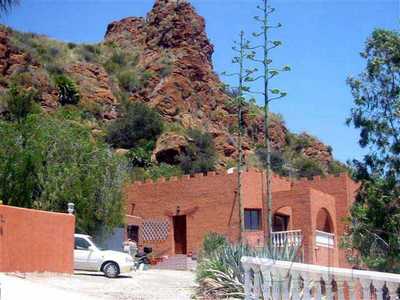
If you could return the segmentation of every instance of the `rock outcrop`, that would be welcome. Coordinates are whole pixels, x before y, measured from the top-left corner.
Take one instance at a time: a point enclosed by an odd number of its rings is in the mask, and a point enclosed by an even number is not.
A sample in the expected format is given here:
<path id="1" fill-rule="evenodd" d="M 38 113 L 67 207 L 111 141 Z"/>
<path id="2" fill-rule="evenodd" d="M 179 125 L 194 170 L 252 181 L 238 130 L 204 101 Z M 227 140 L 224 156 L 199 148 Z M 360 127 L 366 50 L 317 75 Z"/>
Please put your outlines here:
<path id="1" fill-rule="evenodd" d="M 185 0 L 156 0 L 152 10 L 144 17 L 130 17 L 108 24 L 102 49 L 120 49 L 125 53 L 137 55 L 137 63 L 133 66 L 138 74 L 146 74 L 146 83 L 130 91 L 128 96 L 130 100 L 143 102 L 159 111 L 165 121 L 178 124 L 185 128 L 196 128 L 209 132 L 213 136 L 219 156 L 219 165 L 224 168 L 230 160 L 237 158 L 235 126 L 237 127 L 235 111 L 230 104 L 231 97 L 213 69 L 212 56 L 214 49 L 206 34 L 204 19 L 198 15 L 190 3 Z M 65 62 L 61 69 L 77 83 L 81 97 L 81 105 L 105 121 L 115 119 L 118 115 L 118 94 L 120 90 L 116 74 L 106 73 L 104 55 L 102 59 L 71 61 Z M 9 38 L 10 32 L 3 26 L 0 30 L 0 73 L 6 81 L 22 71 L 30 76 L 27 84 L 37 87 L 42 92 L 42 105 L 48 112 L 58 107 L 58 91 L 52 84 L 45 67 L 36 62 L 28 52 L 11 45 Z M 243 140 L 244 156 L 254 153 L 255 146 L 263 143 L 265 131 L 262 112 L 255 116 L 250 111 L 250 106 L 244 108 L 243 120 L 246 130 Z M 160 137 L 153 155 L 155 160 L 174 164 L 176 156 L 183 152 L 187 144 L 187 138 L 172 133 L 168 133 Z M 288 128 L 277 118 L 272 118 L 270 125 L 271 144 L 273 149 L 279 151 L 287 146 Z M 313 138 L 311 144 L 302 150 L 303 155 L 319 161 L 326 167 L 333 158 L 327 146 Z M 0 80 L 0 91 L 7 88 L 7 84 Z M 76 53 L 67 57 L 76 57 Z"/>
<path id="2" fill-rule="evenodd" d="M 40 93 L 42 107 L 46 110 L 54 110 L 57 106 L 57 102 L 55 99 L 59 93 L 51 85 L 50 80 L 46 72 L 43 70 L 41 65 L 37 62 L 27 53 L 12 45 L 10 41 L 10 32 L 4 27 L 0 27 L 0 76 L 2 76 L 2 80 L 0 80 L 0 92 L 8 88 L 8 83 L 11 81 L 17 82 L 26 87 L 35 87 Z"/>
<path id="3" fill-rule="evenodd" d="M 81 98 L 81 102 L 85 105 L 93 106 L 98 105 L 100 117 L 107 120 L 114 119 L 117 117 L 116 107 L 118 102 L 112 92 L 112 85 L 109 77 L 107 73 L 101 65 L 90 63 L 74 63 L 66 66 L 66 73 L 74 79 L 77 84 Z"/>
<path id="4" fill-rule="evenodd" d="M 180 155 L 185 153 L 187 148 L 189 144 L 188 138 L 179 134 L 171 132 L 168 132 L 161 135 L 157 141 L 156 146 L 153 152 L 152 160 L 161 163 L 166 163 L 174 165 L 179 163 L 179 159 L 178 159 Z"/>

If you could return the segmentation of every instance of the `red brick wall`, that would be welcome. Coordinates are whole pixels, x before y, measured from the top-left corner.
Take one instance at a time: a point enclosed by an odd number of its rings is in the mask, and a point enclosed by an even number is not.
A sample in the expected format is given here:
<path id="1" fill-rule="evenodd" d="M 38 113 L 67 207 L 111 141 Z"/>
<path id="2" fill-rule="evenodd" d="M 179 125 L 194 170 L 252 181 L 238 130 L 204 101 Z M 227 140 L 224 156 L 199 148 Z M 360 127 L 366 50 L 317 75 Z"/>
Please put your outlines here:
<path id="1" fill-rule="evenodd" d="M 237 241 L 239 237 L 239 214 L 236 194 L 237 186 L 237 173 L 229 174 L 218 174 L 211 172 L 207 176 L 197 175 L 193 178 L 188 176 L 179 179 L 173 178 L 167 182 L 163 179 L 156 182 L 137 183 L 133 184 L 126 189 L 127 199 L 126 204 L 127 212 L 143 218 L 143 220 L 156 218 L 165 220 L 169 222 L 169 232 L 167 241 L 145 242 L 146 245 L 153 246 L 157 254 L 175 254 L 173 234 L 172 216 L 176 215 L 178 206 L 181 215 L 187 215 L 187 239 L 188 252 L 196 252 L 200 249 L 203 238 L 206 233 L 211 231 L 223 234 L 233 241 Z M 317 178 L 313 181 L 307 180 L 291 182 L 284 178 L 273 176 L 273 212 L 285 207 L 290 207 L 291 214 L 290 229 L 302 229 L 304 237 L 306 261 L 315 263 L 316 259 L 323 261 L 315 256 L 315 230 L 317 226 L 317 215 L 321 208 L 326 208 L 332 218 L 335 234 L 342 234 L 344 229 L 342 218 L 346 216 L 354 195 L 354 185 L 345 174 L 337 177 Z M 256 208 L 263 209 L 263 191 L 265 191 L 264 175 L 254 169 L 243 173 L 242 190 L 244 208 Z M 246 231 L 243 236 L 250 244 L 257 245 L 263 242 L 263 231 Z M 338 264 L 338 254 L 336 249 L 333 254 L 329 254 L 330 259 L 322 264 Z M 267 214 L 264 210 L 263 215 L 263 229 Z M 135 212 L 131 211 L 132 203 L 135 203 Z"/>
<path id="2" fill-rule="evenodd" d="M 178 179 L 174 178 L 168 181 L 160 180 L 155 185 L 151 182 L 133 184 L 126 189 L 127 198 L 126 203 L 128 210 L 131 206 L 131 203 L 135 203 L 135 209 L 133 214 L 140 217 L 145 221 L 148 219 L 160 219 L 168 221 L 169 225 L 169 230 L 168 239 L 164 241 L 144 241 L 145 246 L 152 246 L 156 255 L 170 255 L 175 253 L 173 234 L 172 216 L 176 215 L 179 206 L 179 215 L 187 215 L 187 252 L 197 253 L 201 246 L 204 235 L 208 232 L 216 232 L 224 235 L 229 239 L 233 241 L 237 240 L 239 236 L 239 212 L 236 197 L 236 174 L 224 175 L 219 175 L 212 172 L 205 176 L 198 175 L 194 179 L 188 176 Z"/>
<path id="3" fill-rule="evenodd" d="M 33 210 L 0 205 L 0 272 L 42 272 L 73 273 L 73 251 L 75 223 L 75 217 L 70 215 Z"/>
<path id="4" fill-rule="evenodd" d="M 336 209 L 336 220 L 337 226 L 336 230 L 337 234 L 336 239 L 338 243 L 340 241 L 346 229 L 346 225 L 344 220 L 349 214 L 349 210 L 354 200 L 355 194 L 359 185 L 351 180 L 348 175 L 343 173 L 338 176 L 330 176 L 323 178 L 317 176 L 310 180 L 304 179 L 300 181 L 296 181 L 294 184 L 294 188 L 300 189 L 302 188 L 311 187 L 331 195 L 335 197 Z M 339 265 L 343 267 L 350 267 L 345 256 L 345 252 L 342 250 L 339 251 Z"/>

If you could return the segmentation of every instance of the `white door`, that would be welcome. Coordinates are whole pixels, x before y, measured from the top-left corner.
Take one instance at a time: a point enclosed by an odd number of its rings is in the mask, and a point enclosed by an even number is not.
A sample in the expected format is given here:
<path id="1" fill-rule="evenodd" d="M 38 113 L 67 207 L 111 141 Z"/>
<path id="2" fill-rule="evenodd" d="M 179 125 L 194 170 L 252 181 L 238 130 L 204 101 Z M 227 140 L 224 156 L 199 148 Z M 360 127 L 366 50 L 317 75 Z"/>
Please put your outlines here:
<path id="1" fill-rule="evenodd" d="M 75 237 L 74 258 L 74 268 L 78 270 L 92 270 L 92 267 L 90 263 L 90 258 L 92 251 L 88 249 L 91 245 L 88 241 L 84 239 L 79 237 Z"/>

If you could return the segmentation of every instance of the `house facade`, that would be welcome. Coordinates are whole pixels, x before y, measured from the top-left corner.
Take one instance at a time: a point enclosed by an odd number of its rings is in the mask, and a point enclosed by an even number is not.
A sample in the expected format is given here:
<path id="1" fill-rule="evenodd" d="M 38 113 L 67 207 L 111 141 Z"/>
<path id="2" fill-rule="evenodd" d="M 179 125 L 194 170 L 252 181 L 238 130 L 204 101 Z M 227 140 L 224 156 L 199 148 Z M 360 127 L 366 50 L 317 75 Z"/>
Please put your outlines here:
<path id="1" fill-rule="evenodd" d="M 227 237 L 231 242 L 240 240 L 240 225 L 237 182 L 238 172 L 228 173 L 209 172 L 208 174 L 199 174 L 166 180 L 162 178 L 156 181 L 136 182 L 126 188 L 127 236 L 135 239 L 142 245 L 151 246 L 156 255 L 197 254 L 201 247 L 204 236 L 209 232 L 217 232 Z M 338 176 L 316 177 L 293 182 L 287 178 L 272 176 L 273 216 L 273 247 L 282 247 L 287 244 L 299 247 L 304 262 L 332 266 L 348 266 L 344 251 L 338 246 L 345 231 L 344 220 L 355 197 L 357 186 L 345 173 Z M 265 174 L 257 170 L 242 171 L 242 196 L 244 209 L 245 231 L 241 238 L 253 246 L 263 246 L 266 227 L 266 210 L 263 206 L 263 195 L 265 191 Z"/>

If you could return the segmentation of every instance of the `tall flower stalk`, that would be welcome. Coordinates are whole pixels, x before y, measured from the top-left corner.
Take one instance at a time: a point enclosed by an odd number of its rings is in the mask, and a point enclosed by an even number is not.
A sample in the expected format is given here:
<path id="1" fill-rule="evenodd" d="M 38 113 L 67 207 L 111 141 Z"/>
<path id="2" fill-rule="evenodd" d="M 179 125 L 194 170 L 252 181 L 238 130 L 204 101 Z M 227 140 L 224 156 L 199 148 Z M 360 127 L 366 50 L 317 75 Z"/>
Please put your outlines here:
<path id="1" fill-rule="evenodd" d="M 241 31 L 239 41 L 234 41 L 234 45 L 232 48 L 237 54 L 233 57 L 232 63 L 238 65 L 238 71 L 234 73 L 228 73 L 224 72 L 223 75 L 236 77 L 238 81 L 238 86 L 234 88 L 233 92 L 235 103 L 237 110 L 238 133 L 237 146 L 238 153 L 237 168 L 238 172 L 237 191 L 237 196 L 239 208 L 240 226 L 240 237 L 242 240 L 242 234 L 245 230 L 244 219 L 244 208 L 242 196 L 242 178 L 243 156 L 242 146 L 243 126 L 243 107 L 245 100 L 244 93 L 249 91 L 249 87 L 244 84 L 246 79 L 257 70 L 245 69 L 245 60 L 249 55 L 248 50 L 250 46 L 249 41 L 245 37 L 244 31 Z"/>
<path id="2" fill-rule="evenodd" d="M 261 23 L 261 31 L 253 33 L 253 36 L 261 40 L 259 44 L 255 46 L 248 46 L 247 49 L 251 51 L 248 57 L 250 60 L 262 66 L 262 74 L 254 78 L 249 76 L 245 80 L 248 82 L 263 80 L 263 90 L 260 92 L 252 92 L 263 96 L 264 100 L 264 130 L 265 134 L 264 139 L 264 146 L 266 150 L 266 173 L 265 171 L 266 190 L 264 194 L 263 207 L 268 211 L 267 222 L 264 222 L 266 229 L 265 227 L 266 240 L 272 236 L 272 186 L 271 151 L 269 125 L 270 124 L 269 113 L 269 106 L 272 101 L 285 97 L 288 94 L 276 88 L 271 88 L 270 84 L 271 80 L 282 72 L 290 71 L 290 67 L 286 65 L 282 67 L 276 67 L 272 65 L 271 52 L 283 44 L 278 40 L 271 40 L 269 34 L 271 30 L 282 27 L 281 23 L 274 25 L 270 25 L 270 16 L 274 13 L 275 9 L 268 5 L 268 0 L 262 0 L 262 5 L 258 5 L 257 8 L 263 13 L 254 17 L 257 22 Z"/>

